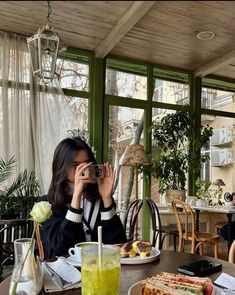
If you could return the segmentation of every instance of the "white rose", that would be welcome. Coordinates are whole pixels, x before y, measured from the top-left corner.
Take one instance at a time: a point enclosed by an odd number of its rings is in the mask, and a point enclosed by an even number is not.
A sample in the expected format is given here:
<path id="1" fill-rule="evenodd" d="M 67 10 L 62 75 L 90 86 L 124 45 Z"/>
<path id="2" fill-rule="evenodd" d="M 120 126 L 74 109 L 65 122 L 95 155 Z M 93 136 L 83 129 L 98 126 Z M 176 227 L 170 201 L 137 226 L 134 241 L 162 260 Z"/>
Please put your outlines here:
<path id="1" fill-rule="evenodd" d="M 49 219 L 52 214 L 51 206 L 52 206 L 49 202 L 43 201 L 36 203 L 33 207 L 30 213 L 30 214 L 35 222 L 42 223 L 48 219 Z"/>

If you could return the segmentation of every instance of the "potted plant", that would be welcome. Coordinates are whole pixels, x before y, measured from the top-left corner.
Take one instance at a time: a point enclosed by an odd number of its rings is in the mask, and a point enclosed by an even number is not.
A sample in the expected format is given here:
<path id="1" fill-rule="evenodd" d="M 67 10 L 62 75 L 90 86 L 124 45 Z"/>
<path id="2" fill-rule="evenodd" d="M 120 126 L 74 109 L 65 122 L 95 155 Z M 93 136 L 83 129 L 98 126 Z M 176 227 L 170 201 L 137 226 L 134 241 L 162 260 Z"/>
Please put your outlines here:
<path id="1" fill-rule="evenodd" d="M 211 182 L 212 181 L 206 180 L 201 180 L 199 177 L 196 181 L 197 190 L 196 195 L 198 199 L 196 203 L 197 206 L 217 205 L 222 205 L 224 204 L 223 197 L 223 190 L 221 186 Z"/>
<path id="2" fill-rule="evenodd" d="M 9 177 L 10 177 L 15 166 L 16 161 L 14 157 L 13 157 L 7 161 L 0 159 L 0 187 L 1 185 L 0 194 L 0 215 L 1 219 L 13 219 L 17 217 L 23 218 L 27 218 L 29 211 L 33 205 L 35 201 L 35 197 L 39 196 L 39 185 L 34 172 L 29 172 L 25 170 L 16 177 L 10 185 L 5 184 L 9 181 Z"/>
<path id="3" fill-rule="evenodd" d="M 196 145 L 196 148 L 199 149 L 208 142 L 210 137 L 212 134 L 212 128 L 208 126 L 200 126 L 200 138 L 194 140 L 192 136 L 194 114 L 190 110 L 189 106 L 184 106 L 182 109 L 177 111 L 164 113 L 160 118 L 160 116 L 153 122 L 152 129 L 153 138 L 157 147 L 156 157 L 152 157 L 152 174 L 158 181 L 160 193 L 166 193 L 166 201 L 167 203 L 176 198 L 184 199 L 185 195 L 185 188 L 187 176 L 187 172 L 191 169 L 193 169 L 195 173 L 200 171 L 201 163 L 205 161 L 209 156 L 201 154 L 196 157 L 192 152 L 192 144 Z M 172 196 L 173 197 L 169 197 L 169 191 Z"/>
<path id="4" fill-rule="evenodd" d="M 197 198 L 196 205 L 199 206 L 205 206 L 209 204 L 209 201 L 211 197 L 210 191 L 211 181 L 207 180 L 203 180 L 199 178 L 196 181 L 197 190 L 196 193 Z"/>

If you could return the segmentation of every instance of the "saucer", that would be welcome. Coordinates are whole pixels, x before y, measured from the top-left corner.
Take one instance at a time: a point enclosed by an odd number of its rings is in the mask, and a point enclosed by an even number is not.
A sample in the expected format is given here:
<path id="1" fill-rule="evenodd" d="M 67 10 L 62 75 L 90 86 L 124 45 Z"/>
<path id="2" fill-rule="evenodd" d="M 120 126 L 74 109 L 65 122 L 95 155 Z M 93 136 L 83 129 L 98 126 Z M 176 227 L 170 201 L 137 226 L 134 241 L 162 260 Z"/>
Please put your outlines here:
<path id="1" fill-rule="evenodd" d="M 81 263 L 74 259 L 72 259 L 74 258 L 70 256 L 66 258 L 66 261 L 70 264 L 76 267 L 81 267 Z"/>
<path id="2" fill-rule="evenodd" d="M 153 247 L 151 252 L 149 256 L 142 258 L 139 256 L 123 258 L 120 259 L 122 265 L 123 264 L 143 264 L 155 261 L 156 260 L 159 258 L 160 252 L 159 250 Z"/>

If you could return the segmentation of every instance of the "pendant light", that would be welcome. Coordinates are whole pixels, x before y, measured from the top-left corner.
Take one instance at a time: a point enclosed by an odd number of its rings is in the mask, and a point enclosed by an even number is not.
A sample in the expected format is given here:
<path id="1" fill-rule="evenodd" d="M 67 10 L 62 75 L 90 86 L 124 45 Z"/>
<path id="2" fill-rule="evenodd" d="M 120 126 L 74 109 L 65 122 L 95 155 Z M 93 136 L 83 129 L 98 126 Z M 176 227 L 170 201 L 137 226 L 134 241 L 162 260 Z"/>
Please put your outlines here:
<path id="1" fill-rule="evenodd" d="M 60 40 L 54 29 L 51 25 L 51 21 L 50 16 L 52 9 L 49 1 L 47 1 L 48 7 L 47 23 L 41 28 L 39 28 L 37 32 L 31 37 L 27 38 L 28 47 L 30 56 L 33 74 L 39 76 L 46 85 L 53 80 L 55 76 L 56 64 L 59 46 L 59 42 Z"/>

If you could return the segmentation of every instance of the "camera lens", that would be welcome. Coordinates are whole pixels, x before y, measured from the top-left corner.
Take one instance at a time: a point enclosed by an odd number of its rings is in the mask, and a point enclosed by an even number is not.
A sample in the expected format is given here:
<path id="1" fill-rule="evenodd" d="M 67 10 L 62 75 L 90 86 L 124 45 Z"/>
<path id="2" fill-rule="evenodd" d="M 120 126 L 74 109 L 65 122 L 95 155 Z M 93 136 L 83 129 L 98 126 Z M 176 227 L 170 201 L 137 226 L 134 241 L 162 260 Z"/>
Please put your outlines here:
<path id="1" fill-rule="evenodd" d="M 102 170 L 100 166 L 96 166 L 95 169 L 95 177 L 100 177 L 102 174 Z"/>

